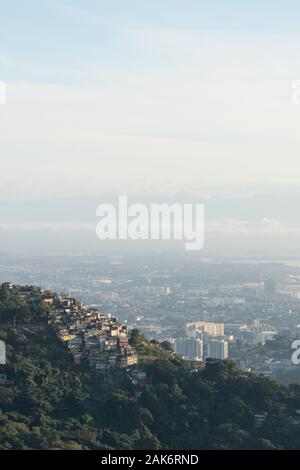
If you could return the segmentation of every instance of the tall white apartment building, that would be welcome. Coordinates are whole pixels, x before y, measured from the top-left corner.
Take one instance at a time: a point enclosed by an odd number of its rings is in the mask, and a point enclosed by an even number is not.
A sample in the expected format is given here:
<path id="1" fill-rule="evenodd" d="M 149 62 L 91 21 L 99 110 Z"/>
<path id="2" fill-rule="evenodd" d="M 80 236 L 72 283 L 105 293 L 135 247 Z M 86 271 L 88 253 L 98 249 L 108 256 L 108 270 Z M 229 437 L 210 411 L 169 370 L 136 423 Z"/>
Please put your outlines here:
<path id="1" fill-rule="evenodd" d="M 175 353 L 182 357 L 182 358 L 186 360 L 190 360 L 203 361 L 203 343 L 200 339 L 186 338 L 179 338 L 174 341 L 174 349 Z"/>
<path id="2" fill-rule="evenodd" d="M 206 357 L 209 358 L 213 358 L 223 360 L 228 358 L 228 343 L 226 340 L 222 339 L 212 339 L 207 342 L 207 350 Z"/>
<path id="3" fill-rule="evenodd" d="M 187 323 L 185 326 L 186 331 L 186 335 L 190 337 L 195 337 L 197 331 L 202 331 L 208 335 L 209 336 L 217 337 L 220 336 L 224 336 L 224 323 L 206 322 L 202 321 L 198 321 L 196 322 Z"/>

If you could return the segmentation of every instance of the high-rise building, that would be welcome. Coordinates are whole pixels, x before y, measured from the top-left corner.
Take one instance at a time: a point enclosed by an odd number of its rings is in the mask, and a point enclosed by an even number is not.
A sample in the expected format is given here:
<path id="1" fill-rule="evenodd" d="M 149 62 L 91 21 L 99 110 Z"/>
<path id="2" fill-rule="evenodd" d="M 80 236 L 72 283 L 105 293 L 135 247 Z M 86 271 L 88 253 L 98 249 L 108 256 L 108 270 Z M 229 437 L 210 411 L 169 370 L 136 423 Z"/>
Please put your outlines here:
<path id="1" fill-rule="evenodd" d="M 266 279 L 268 280 L 264 280 L 263 284 L 264 290 L 264 297 L 269 298 L 267 299 L 273 298 L 276 294 L 276 284 L 275 280 L 271 279 Z"/>
<path id="2" fill-rule="evenodd" d="M 207 342 L 207 352 L 206 357 L 209 358 L 213 358 L 223 360 L 228 358 L 228 343 L 226 340 L 222 339 L 212 339 Z"/>
<path id="3" fill-rule="evenodd" d="M 197 321 L 197 322 L 188 323 L 185 325 L 186 331 L 187 336 L 191 337 L 195 337 L 197 332 L 198 331 L 202 331 L 210 336 L 224 336 L 224 324 L 222 323 L 208 322 L 201 321 Z"/>
<path id="4" fill-rule="evenodd" d="M 6 347 L 5 342 L 1 340 L 0 343 L 0 365 L 5 365 L 6 363 Z"/>
<path id="5" fill-rule="evenodd" d="M 260 323 L 260 319 L 254 319 L 252 323 L 253 330 L 254 328 L 256 331 L 260 331 L 261 327 Z"/>
<path id="6" fill-rule="evenodd" d="M 202 361 L 203 357 L 203 343 L 200 339 L 186 338 L 179 338 L 174 341 L 174 349 L 175 353 L 182 357 L 183 359 L 187 360 L 191 360 Z"/>

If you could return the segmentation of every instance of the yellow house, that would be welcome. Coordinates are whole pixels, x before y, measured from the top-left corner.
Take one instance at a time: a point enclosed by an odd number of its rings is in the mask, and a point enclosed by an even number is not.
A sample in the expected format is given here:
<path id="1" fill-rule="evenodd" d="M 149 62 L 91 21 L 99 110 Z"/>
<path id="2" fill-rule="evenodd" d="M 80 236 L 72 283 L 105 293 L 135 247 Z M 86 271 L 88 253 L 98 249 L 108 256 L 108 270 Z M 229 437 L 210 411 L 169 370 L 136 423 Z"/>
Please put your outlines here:
<path id="1" fill-rule="evenodd" d="M 61 337 L 62 341 L 66 342 L 71 340 L 75 338 L 75 335 L 66 335 Z"/>

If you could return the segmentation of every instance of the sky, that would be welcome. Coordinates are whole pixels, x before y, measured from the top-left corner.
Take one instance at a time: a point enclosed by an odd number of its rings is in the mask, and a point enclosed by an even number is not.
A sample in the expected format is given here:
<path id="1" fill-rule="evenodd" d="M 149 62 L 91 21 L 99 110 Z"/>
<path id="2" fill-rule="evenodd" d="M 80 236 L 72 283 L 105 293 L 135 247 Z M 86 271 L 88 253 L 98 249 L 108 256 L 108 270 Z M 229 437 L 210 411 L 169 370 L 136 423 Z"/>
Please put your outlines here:
<path id="1" fill-rule="evenodd" d="M 184 192 L 200 198 L 236 198 L 251 197 L 256 200 L 262 195 L 288 194 L 289 202 L 299 191 L 300 95 L 297 82 L 300 78 L 300 2 L 292 0 L 228 1 L 174 0 L 72 0 L 0 1 L 0 81 L 5 82 L 7 91 L 6 105 L 0 105 L 0 201 L 9 203 L 23 201 L 100 198 L 105 194 L 131 194 L 142 200 L 150 195 L 165 197 Z M 295 224 L 295 220 L 286 220 L 283 209 L 276 219 L 271 197 L 268 208 L 263 215 L 258 210 L 257 223 L 270 219 L 272 228 Z M 239 211 L 230 215 L 234 223 L 251 219 L 249 203 L 243 217 Z"/>

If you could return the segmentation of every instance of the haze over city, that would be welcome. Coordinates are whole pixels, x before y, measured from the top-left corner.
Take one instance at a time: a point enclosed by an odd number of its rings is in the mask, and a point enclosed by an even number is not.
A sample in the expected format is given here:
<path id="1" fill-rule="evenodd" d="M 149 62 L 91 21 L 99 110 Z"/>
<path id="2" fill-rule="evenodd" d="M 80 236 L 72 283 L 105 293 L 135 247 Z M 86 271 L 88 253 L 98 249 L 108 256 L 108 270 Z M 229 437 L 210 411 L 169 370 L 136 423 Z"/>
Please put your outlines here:
<path id="1" fill-rule="evenodd" d="M 299 161 L 300 135 L 300 3 L 296 0 L 109 0 L 0 0 L 0 452 L 8 450 L 45 450 L 72 465 L 70 450 L 97 451 L 92 453 L 76 453 L 76 463 L 136 467 L 138 463 L 157 464 L 211 464 L 216 457 L 223 466 L 230 453 L 200 453 L 204 450 L 253 450 L 300 450 L 300 165 Z M 28 452 L 30 466 L 35 458 Z"/>
<path id="2" fill-rule="evenodd" d="M 221 245 L 232 255 L 262 255 L 261 244 L 267 239 L 268 255 L 290 256 L 292 250 L 299 255 L 297 244 L 299 229 L 298 201 L 299 164 L 298 159 L 300 106 L 293 104 L 293 84 L 300 76 L 298 56 L 300 41 L 296 18 L 300 7 L 296 1 L 288 2 L 289 8 L 282 2 L 253 2 L 245 6 L 236 1 L 221 2 L 187 1 L 183 10 L 181 1 L 147 2 L 46 1 L 40 2 L 29 0 L 26 4 L 14 1 L 0 5 L 5 22 L 1 26 L 0 79 L 7 83 L 7 104 L 0 107 L 1 164 L 0 187 L 1 243 L 11 248 L 16 236 L 20 250 L 29 250 L 37 246 L 37 239 L 42 250 L 56 249 L 53 230 L 58 230 L 66 244 L 70 234 L 79 240 L 72 248 L 79 251 L 93 239 L 86 225 L 88 219 L 90 230 L 95 226 L 94 212 L 99 203 L 110 201 L 120 194 L 130 195 L 135 202 L 194 198 L 208 203 L 207 229 L 212 235 L 207 238 L 207 251 L 221 253 Z M 65 208 L 64 221 L 68 226 L 60 224 L 61 205 Z M 27 242 L 28 230 L 34 242 Z"/>

